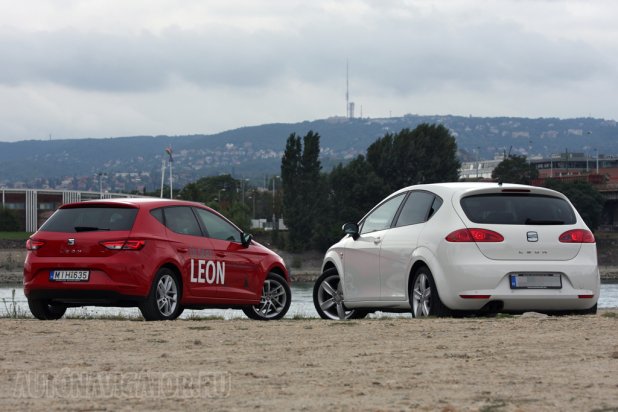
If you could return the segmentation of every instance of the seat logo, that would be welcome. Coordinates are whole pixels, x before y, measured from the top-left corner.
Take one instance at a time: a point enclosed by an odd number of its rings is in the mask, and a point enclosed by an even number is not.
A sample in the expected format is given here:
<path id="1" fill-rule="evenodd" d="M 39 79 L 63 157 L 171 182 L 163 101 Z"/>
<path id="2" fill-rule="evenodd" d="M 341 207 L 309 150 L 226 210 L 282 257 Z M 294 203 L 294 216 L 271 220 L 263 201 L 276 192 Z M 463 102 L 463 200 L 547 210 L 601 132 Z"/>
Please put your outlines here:
<path id="1" fill-rule="evenodd" d="M 529 231 L 531 232 L 527 232 L 527 241 L 530 242 L 538 242 L 538 234 L 537 232 Z"/>
<path id="2" fill-rule="evenodd" d="M 67 244 L 70 246 L 74 246 L 75 244 L 75 240 L 74 238 L 70 238 L 67 240 Z"/>

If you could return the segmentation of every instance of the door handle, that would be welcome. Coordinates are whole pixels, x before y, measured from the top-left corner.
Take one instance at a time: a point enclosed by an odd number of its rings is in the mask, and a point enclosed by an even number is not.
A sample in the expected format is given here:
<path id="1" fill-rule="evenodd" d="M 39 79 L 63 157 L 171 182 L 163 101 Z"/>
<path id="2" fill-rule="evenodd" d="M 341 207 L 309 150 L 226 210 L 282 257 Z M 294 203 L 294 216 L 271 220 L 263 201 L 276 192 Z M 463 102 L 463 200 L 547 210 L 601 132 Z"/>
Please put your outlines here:
<path id="1" fill-rule="evenodd" d="M 182 253 L 186 253 L 188 252 L 188 248 L 184 247 L 177 247 L 177 251 Z"/>
<path id="2" fill-rule="evenodd" d="M 379 237 L 378 237 L 374 239 L 374 244 L 378 245 L 379 244 L 380 244 L 382 239 Z"/>

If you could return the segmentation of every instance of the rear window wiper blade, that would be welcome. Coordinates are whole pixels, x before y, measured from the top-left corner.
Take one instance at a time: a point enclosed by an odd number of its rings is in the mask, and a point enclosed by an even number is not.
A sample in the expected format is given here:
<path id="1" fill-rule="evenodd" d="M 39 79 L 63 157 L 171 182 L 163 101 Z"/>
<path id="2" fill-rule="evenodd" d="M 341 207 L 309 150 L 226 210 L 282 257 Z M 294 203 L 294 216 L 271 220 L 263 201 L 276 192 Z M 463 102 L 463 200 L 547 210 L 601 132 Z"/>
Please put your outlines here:
<path id="1" fill-rule="evenodd" d="M 77 226 L 73 229 L 77 232 L 97 231 L 108 231 L 111 229 L 107 228 L 102 228 L 86 226 Z"/>
<path id="2" fill-rule="evenodd" d="M 565 221 L 555 220 L 536 220 L 528 218 L 527 218 L 525 222 L 526 225 L 563 225 Z"/>

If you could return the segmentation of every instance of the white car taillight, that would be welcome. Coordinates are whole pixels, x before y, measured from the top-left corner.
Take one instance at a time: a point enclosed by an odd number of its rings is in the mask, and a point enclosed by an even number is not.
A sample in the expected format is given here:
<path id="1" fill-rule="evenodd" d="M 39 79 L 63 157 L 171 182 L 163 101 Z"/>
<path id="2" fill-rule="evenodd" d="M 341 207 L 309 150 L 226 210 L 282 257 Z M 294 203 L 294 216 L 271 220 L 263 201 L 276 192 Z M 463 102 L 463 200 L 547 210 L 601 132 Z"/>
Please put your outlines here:
<path id="1" fill-rule="evenodd" d="M 582 229 L 576 229 L 565 232 L 559 236 L 559 241 L 563 243 L 595 243 L 595 237 L 590 231 Z"/>
<path id="2" fill-rule="evenodd" d="M 471 229 L 460 229 L 453 232 L 447 235 L 445 239 L 449 242 L 500 242 L 504 241 L 504 237 L 500 234 L 496 232 L 490 230 L 484 229 L 473 228 Z"/>

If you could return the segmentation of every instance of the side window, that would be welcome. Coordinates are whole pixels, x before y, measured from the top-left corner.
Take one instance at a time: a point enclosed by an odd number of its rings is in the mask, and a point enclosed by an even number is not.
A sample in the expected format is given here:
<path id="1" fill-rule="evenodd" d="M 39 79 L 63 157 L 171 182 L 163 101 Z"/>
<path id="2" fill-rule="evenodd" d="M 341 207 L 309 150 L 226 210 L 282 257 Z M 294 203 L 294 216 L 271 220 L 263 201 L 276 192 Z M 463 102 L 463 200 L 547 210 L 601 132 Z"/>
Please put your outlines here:
<path id="1" fill-rule="evenodd" d="M 206 210 L 197 208 L 195 210 L 205 230 L 205 235 L 210 238 L 223 240 L 240 243 L 241 241 L 241 233 L 235 227 L 225 220 L 218 216 Z"/>
<path id="2" fill-rule="evenodd" d="M 162 207 L 158 209 L 154 209 L 150 212 L 153 217 L 162 224 L 164 224 L 163 211 Z"/>
<path id="3" fill-rule="evenodd" d="M 443 200 L 440 197 L 436 196 L 433 203 L 428 216 L 427 219 L 428 220 L 437 212 L 442 205 L 443 204 Z"/>
<path id="4" fill-rule="evenodd" d="M 165 219 L 166 226 L 175 233 L 197 236 L 202 236 L 201 230 L 193 212 L 190 207 L 179 206 L 181 207 L 168 207 L 164 209 Z"/>
<path id="5" fill-rule="evenodd" d="M 388 200 L 379 206 L 369 215 L 365 219 L 362 225 L 361 234 L 363 234 L 390 228 L 394 217 L 405 195 L 402 194 Z"/>
<path id="6" fill-rule="evenodd" d="M 430 215 L 432 206 L 434 203 L 435 196 L 431 193 L 423 191 L 415 191 L 411 192 L 402 208 L 396 224 L 397 227 L 411 225 L 425 222 Z"/>

